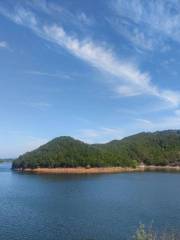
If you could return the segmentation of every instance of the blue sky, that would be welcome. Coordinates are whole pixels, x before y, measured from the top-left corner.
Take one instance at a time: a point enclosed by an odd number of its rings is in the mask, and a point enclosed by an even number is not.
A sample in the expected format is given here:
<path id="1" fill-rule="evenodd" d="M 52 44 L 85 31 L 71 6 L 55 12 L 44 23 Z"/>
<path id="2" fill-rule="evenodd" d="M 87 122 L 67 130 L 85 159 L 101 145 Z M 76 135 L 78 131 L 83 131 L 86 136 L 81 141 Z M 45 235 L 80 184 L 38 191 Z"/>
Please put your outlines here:
<path id="1" fill-rule="evenodd" d="M 0 91 L 0 157 L 15 157 L 22 153 L 29 151 L 57 136 L 69 135 L 89 143 L 104 142 L 114 139 L 120 139 L 128 135 L 143 131 L 153 131 L 167 129 L 180 129 L 180 4 L 178 0 L 162 0 L 152 1 L 134 0 L 130 1 L 124 0 L 94 0 L 90 1 L 78 0 L 50 0 L 22 0 L 0 1 Z"/>

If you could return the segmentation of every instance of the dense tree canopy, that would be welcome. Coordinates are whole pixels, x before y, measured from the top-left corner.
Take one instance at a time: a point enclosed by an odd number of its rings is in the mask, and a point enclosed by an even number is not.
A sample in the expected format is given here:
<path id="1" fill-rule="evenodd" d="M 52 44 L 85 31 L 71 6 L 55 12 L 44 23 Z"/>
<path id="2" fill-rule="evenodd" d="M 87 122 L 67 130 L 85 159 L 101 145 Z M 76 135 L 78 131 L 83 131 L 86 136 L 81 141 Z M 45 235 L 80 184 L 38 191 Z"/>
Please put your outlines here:
<path id="1" fill-rule="evenodd" d="M 155 165 L 180 165 L 180 130 L 170 130 L 151 133 L 141 133 L 119 140 L 114 140 L 105 144 L 94 144 L 90 145 L 78 140 L 76 140 L 70 137 L 62 137 L 56 138 L 48 143 L 31 152 L 29 152 L 21 156 L 13 162 L 12 168 L 26 168 L 49 167 L 53 168 L 58 167 L 92 167 L 115 166 L 124 166 L 136 167 L 136 165 L 142 162 L 148 165 L 152 164 Z"/>

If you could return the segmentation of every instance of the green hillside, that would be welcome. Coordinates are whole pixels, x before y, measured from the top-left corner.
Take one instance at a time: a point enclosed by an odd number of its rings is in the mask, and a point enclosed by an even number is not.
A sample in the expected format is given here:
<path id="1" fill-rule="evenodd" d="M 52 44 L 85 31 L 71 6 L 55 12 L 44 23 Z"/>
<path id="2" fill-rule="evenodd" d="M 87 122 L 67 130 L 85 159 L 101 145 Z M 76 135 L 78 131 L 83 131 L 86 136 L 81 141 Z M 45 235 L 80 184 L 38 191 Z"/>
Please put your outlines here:
<path id="1" fill-rule="evenodd" d="M 168 130 L 164 131 L 151 133 L 141 133 L 119 140 L 114 140 L 105 144 L 87 144 L 69 137 L 62 137 L 56 138 L 48 143 L 31 152 L 29 152 L 21 156 L 12 163 L 12 168 L 19 168 L 56 167 L 77 167 L 81 166 L 85 167 L 89 166 L 93 167 L 114 166 L 121 166 L 125 167 L 127 166 L 134 167 L 142 162 L 148 165 L 152 164 L 155 165 L 180 165 L 180 130 Z"/>

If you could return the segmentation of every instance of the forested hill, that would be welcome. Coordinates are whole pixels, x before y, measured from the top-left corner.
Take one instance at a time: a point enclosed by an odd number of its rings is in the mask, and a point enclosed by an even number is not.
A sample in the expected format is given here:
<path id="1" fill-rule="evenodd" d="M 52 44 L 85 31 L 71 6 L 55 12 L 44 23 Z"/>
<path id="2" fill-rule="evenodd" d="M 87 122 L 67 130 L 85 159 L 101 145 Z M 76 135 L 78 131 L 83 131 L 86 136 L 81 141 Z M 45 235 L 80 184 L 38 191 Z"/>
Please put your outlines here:
<path id="1" fill-rule="evenodd" d="M 151 133 L 141 133 L 127 137 L 121 140 L 114 140 L 105 144 L 94 144 L 90 145 L 78 140 L 76 140 L 70 137 L 60 137 L 53 140 L 33 151 L 20 156 L 20 157 L 13 162 L 12 168 L 26 168 L 49 167 L 55 168 L 56 167 L 93 167 L 116 166 L 127 166 L 134 167 L 142 162 L 148 165 L 152 164 L 155 165 L 180 165 L 180 130 L 166 130 L 168 131 L 163 131 Z"/>

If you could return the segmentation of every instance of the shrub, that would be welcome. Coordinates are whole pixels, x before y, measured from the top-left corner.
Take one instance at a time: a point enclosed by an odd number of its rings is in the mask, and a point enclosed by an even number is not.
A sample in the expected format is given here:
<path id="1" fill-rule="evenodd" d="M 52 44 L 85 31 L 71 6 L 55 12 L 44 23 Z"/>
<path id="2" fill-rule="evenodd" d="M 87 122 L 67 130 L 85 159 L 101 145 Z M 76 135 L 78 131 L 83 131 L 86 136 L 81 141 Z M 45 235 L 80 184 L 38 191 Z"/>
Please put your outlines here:
<path id="1" fill-rule="evenodd" d="M 152 226 L 148 228 L 144 228 L 146 227 L 142 224 L 141 223 L 135 234 L 133 237 L 134 240 L 180 240 L 180 236 L 179 236 L 176 234 L 172 232 L 156 233 L 157 232 L 153 231 Z"/>

